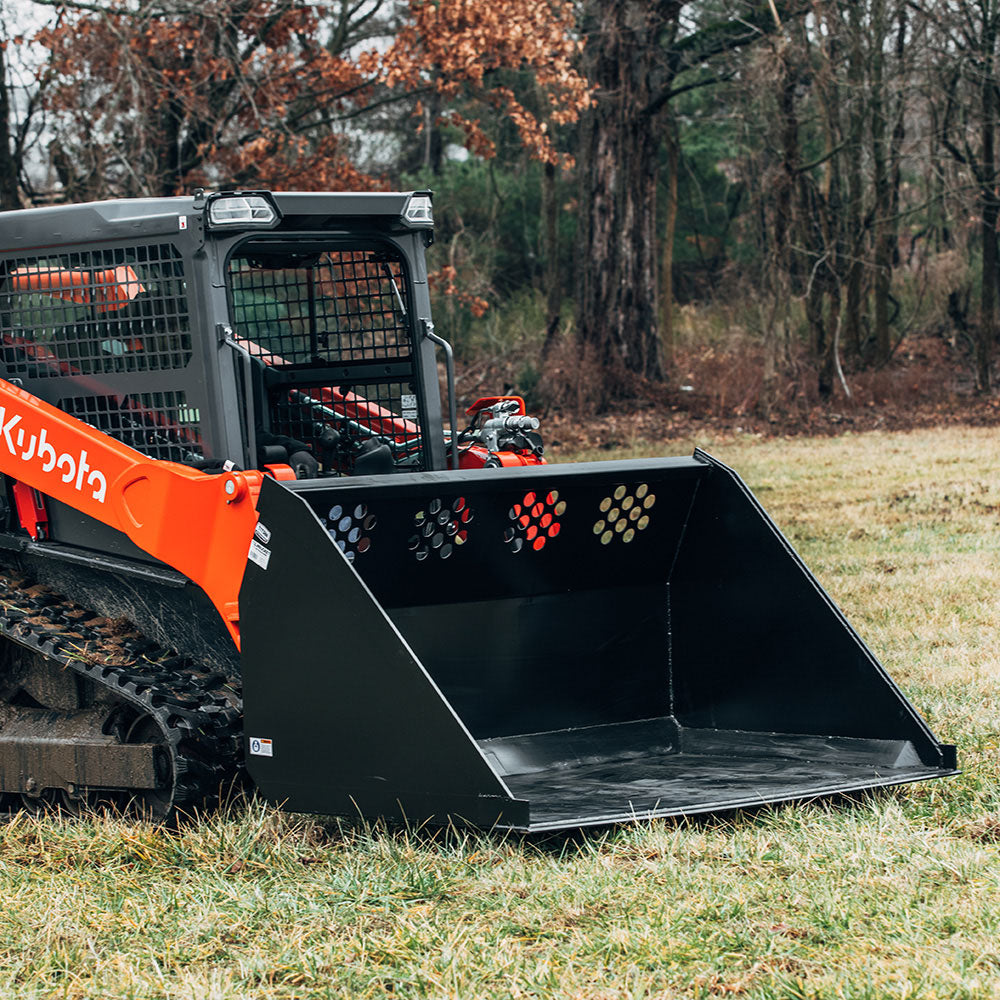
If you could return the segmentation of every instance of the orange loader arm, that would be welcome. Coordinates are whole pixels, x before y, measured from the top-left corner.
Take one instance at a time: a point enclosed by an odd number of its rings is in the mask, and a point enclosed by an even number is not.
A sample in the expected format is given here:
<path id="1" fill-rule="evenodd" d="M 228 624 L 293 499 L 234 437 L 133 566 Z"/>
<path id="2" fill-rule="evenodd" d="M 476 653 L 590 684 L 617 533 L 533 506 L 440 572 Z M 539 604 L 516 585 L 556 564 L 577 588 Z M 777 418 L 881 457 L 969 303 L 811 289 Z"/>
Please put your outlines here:
<path id="1" fill-rule="evenodd" d="M 24 292 L 35 291 L 72 302 L 95 305 L 99 312 L 115 311 L 120 309 L 145 290 L 133 269 L 128 266 L 119 266 L 95 272 L 38 267 L 24 267 L 16 269 L 9 277 L 11 291 Z"/>
<path id="2" fill-rule="evenodd" d="M 224 620 L 238 648 L 240 643 L 238 595 L 257 519 L 256 502 L 263 474 L 258 471 L 232 471 L 211 475 L 175 463 L 151 459 L 0 378 L 0 472 L 125 533 L 141 549 L 187 576 L 204 590 Z"/>

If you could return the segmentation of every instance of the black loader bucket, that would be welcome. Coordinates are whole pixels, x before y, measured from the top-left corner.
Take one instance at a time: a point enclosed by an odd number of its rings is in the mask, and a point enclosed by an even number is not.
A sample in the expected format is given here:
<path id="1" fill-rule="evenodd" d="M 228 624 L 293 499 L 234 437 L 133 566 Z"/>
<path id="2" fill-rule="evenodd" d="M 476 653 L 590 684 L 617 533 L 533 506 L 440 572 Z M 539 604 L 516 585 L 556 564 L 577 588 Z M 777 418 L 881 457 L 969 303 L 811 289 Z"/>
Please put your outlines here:
<path id="1" fill-rule="evenodd" d="M 259 501 L 260 520 L 241 593 L 247 762 L 264 795 L 299 811 L 542 830 L 729 809 L 913 781 L 954 773 L 954 750 L 934 737 L 735 474 L 700 451 L 691 458 L 277 483 L 266 480 Z"/>

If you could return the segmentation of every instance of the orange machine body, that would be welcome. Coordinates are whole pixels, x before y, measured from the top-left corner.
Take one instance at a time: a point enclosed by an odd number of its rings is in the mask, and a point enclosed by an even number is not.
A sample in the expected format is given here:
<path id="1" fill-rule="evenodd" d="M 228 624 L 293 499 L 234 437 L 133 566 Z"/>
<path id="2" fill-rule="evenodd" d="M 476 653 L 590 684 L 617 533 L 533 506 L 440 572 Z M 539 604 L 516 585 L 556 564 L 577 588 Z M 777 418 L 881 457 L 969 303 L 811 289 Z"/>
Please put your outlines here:
<path id="1" fill-rule="evenodd" d="M 150 555 L 181 572 L 204 590 L 222 617 L 235 643 L 239 646 L 239 590 L 257 517 L 255 503 L 263 474 L 255 470 L 208 474 L 176 463 L 153 460 L 4 380 L 0 380 L 0 470 L 32 490 L 60 501 L 120 531 Z M 32 505 L 31 516 L 38 522 L 43 505 L 20 490 L 18 504 L 23 524 L 26 503 Z"/>

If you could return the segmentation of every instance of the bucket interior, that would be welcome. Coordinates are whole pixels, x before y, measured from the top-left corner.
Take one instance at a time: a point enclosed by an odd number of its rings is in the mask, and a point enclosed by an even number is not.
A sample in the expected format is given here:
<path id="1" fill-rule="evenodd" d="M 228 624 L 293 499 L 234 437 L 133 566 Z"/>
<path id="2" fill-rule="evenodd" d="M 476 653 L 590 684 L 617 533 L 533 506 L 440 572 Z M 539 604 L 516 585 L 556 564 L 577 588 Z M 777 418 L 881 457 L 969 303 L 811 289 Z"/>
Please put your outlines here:
<path id="1" fill-rule="evenodd" d="M 908 781 L 942 771 L 942 753 L 930 733 L 738 479 L 728 469 L 700 459 L 549 468 L 519 477 L 438 476 L 431 489 L 400 491 L 390 513 L 374 484 L 362 501 L 324 497 L 313 509 L 330 526 L 342 512 L 390 514 L 379 552 L 373 528 L 369 547 L 348 557 L 511 795 L 529 802 L 531 829 L 604 822 L 632 816 L 686 814 Z"/>
<path id="2" fill-rule="evenodd" d="M 675 632 L 685 632 L 684 623 L 672 623 L 671 602 L 677 583 L 584 591 L 497 602 L 471 602 L 461 605 L 462 635 L 483 640 L 458 650 L 449 639 L 455 606 L 447 605 L 396 610 L 392 618 L 513 796 L 529 802 L 532 829 L 617 821 L 629 817 L 698 813 L 891 784 L 929 775 L 936 761 L 922 761 L 914 741 L 897 722 L 898 707 L 887 703 L 883 720 L 857 718 L 862 709 L 804 696 L 806 684 L 784 685 L 789 670 L 823 689 L 816 656 L 757 671 L 747 650 L 737 664 L 702 647 L 698 658 L 676 656 Z M 758 673 L 755 682 L 743 684 L 743 673 Z M 511 623 L 497 632 L 496 621 Z"/>
<path id="3" fill-rule="evenodd" d="M 951 773 L 953 749 L 940 745 L 733 472 L 697 453 L 694 458 L 296 483 L 291 490 L 266 482 L 258 506 L 270 553 L 263 566 L 251 560 L 240 596 L 247 733 L 273 739 L 274 757 L 247 762 L 264 794 L 302 810 L 445 820 L 450 817 L 524 829 L 549 829 L 660 815 L 691 814 L 886 785 Z M 273 626 L 276 605 L 315 629 L 280 630 Z"/>

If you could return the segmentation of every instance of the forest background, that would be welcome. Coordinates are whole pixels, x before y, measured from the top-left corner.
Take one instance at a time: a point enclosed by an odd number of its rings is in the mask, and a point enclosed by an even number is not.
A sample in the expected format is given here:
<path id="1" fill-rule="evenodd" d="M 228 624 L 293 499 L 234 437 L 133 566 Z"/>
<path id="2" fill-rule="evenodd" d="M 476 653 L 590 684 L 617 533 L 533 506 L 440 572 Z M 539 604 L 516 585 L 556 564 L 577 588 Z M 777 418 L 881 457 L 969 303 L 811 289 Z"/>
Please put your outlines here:
<path id="1" fill-rule="evenodd" d="M 700 422 L 765 433 L 1000 419 L 997 389 L 1000 63 L 1000 0 L 203 0 L 0 0 L 0 207 L 194 192 L 195 188 L 433 189 L 437 245 L 430 251 L 437 327 L 457 349 L 460 402 L 498 391 L 522 393 L 567 445 L 627 443 L 638 435 L 662 437 Z"/>

